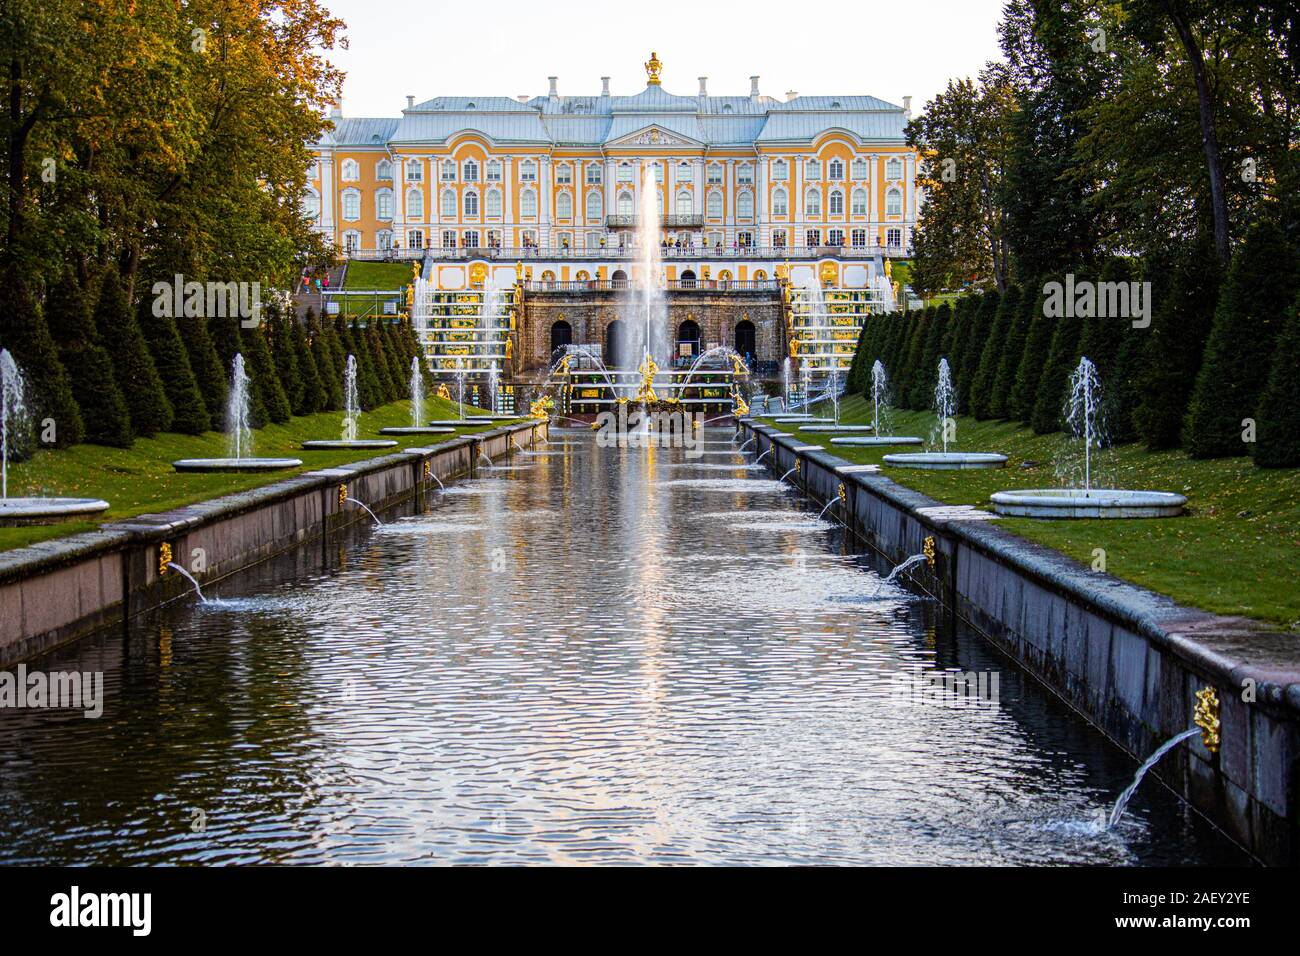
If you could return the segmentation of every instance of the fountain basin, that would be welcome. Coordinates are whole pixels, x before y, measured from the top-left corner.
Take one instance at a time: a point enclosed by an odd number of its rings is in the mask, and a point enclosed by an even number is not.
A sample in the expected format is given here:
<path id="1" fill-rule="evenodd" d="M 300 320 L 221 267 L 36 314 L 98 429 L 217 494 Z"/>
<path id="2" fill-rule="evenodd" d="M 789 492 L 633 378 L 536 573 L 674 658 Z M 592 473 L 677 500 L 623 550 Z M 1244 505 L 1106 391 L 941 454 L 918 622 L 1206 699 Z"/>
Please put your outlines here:
<path id="1" fill-rule="evenodd" d="M 0 499 L 0 526 L 34 523 L 50 523 L 100 513 L 108 509 L 109 505 L 106 501 L 86 498 L 46 497 L 16 497 Z"/>
<path id="2" fill-rule="evenodd" d="M 471 418 L 463 418 L 459 419 L 435 419 L 430 421 L 429 425 L 433 427 L 456 427 L 479 426 L 491 423 L 490 420 Z"/>
<path id="3" fill-rule="evenodd" d="M 799 423 L 802 424 L 833 424 L 834 419 L 807 415 L 780 415 L 773 416 L 771 420 L 776 423 L 783 424 Z"/>
<path id="4" fill-rule="evenodd" d="M 831 438 L 831 445 L 866 447 L 900 445 L 922 445 L 922 439 L 918 437 L 906 436 L 847 436 Z"/>
<path id="5" fill-rule="evenodd" d="M 370 450 L 388 448 L 396 446 L 398 442 L 394 440 L 378 439 L 357 439 L 355 440 L 311 440 L 302 442 L 301 447 L 306 450 Z"/>
<path id="6" fill-rule="evenodd" d="M 923 453 L 888 454 L 883 457 L 884 463 L 891 466 L 930 470 L 951 470 L 997 468 L 1005 466 L 1008 456 L 996 453 L 958 452 L 934 452 Z"/>
<path id="7" fill-rule="evenodd" d="M 810 424 L 808 425 L 800 425 L 797 430 L 815 433 L 846 433 L 869 432 L 874 430 L 872 425 L 834 425 Z"/>
<path id="8" fill-rule="evenodd" d="M 387 427 L 379 429 L 379 434 L 390 435 L 410 435 L 433 434 L 447 434 L 456 432 L 454 427 L 423 426 L 404 426 L 402 427 Z"/>
<path id="9" fill-rule="evenodd" d="M 185 459 L 172 462 L 173 468 L 178 472 L 262 472 L 288 469 L 301 466 L 303 462 L 298 458 L 213 458 L 211 459 Z"/>
<path id="10" fill-rule="evenodd" d="M 1004 515 L 1049 518 L 1141 518 L 1170 517 L 1180 515 L 1187 500 L 1183 495 L 1167 492 L 1113 489 L 1058 488 L 1003 491 L 990 496 L 996 512 Z"/>

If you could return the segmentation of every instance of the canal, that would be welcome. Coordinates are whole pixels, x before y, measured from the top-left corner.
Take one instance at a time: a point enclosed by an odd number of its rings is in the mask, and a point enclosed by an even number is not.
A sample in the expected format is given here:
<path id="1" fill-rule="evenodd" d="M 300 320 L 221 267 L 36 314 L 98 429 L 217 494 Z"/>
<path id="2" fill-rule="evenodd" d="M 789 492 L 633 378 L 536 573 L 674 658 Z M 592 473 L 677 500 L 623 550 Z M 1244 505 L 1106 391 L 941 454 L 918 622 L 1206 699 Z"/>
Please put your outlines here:
<path id="1" fill-rule="evenodd" d="M 209 587 L 210 604 L 184 600 L 28 664 L 33 668 L 103 672 L 103 716 L 51 710 L 0 710 L 0 863 L 252 863 L 1179 864 L 1248 862 L 1234 847 L 1150 778 L 1113 831 L 1097 824 L 1135 772 L 1134 762 L 970 632 L 945 630 L 934 605 L 882 579 L 836 525 L 738 453 L 730 430 L 705 429 L 701 456 L 680 449 L 600 448 L 588 432 L 555 432 L 551 443 L 383 517 L 385 527 L 358 526 Z M 972 674 L 973 695 L 938 675 Z"/>

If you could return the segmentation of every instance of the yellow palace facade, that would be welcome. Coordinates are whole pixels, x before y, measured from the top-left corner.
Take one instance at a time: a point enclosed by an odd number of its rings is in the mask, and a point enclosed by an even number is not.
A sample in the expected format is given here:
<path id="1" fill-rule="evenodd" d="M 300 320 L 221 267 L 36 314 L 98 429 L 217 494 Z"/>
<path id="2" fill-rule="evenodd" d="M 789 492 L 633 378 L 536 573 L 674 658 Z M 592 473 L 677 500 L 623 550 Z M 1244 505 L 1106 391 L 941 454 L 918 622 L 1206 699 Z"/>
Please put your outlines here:
<path id="1" fill-rule="evenodd" d="M 740 258 L 839 254 L 847 258 L 905 254 L 916 219 L 916 156 L 905 144 L 904 129 L 910 110 L 869 96 L 764 96 L 754 76 L 748 96 L 713 96 L 702 76 L 696 96 L 671 95 L 660 83 L 657 59 L 650 61 L 646 89 L 633 96 L 611 96 L 607 77 L 600 96 L 561 96 L 554 76 L 547 95 L 528 98 L 449 96 L 407 105 L 399 119 L 333 117 L 334 130 L 313 146 L 316 160 L 304 208 L 345 256 L 460 259 L 484 249 L 507 259 L 518 249 L 537 255 L 617 256 L 632 246 L 644 167 L 652 167 L 666 239 L 673 253 Z"/>

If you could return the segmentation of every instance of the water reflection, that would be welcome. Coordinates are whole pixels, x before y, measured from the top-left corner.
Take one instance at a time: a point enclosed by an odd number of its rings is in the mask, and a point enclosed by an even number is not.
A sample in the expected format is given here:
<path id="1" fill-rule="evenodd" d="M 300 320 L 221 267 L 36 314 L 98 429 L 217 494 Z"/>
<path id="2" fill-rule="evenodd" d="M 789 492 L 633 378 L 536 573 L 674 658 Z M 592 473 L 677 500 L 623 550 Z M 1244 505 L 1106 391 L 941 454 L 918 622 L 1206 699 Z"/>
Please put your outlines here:
<path id="1" fill-rule="evenodd" d="M 212 588 L 213 605 L 178 604 L 44 660 L 45 668 L 105 671 L 105 713 L 98 721 L 58 712 L 0 711 L 0 861 L 9 862 L 141 863 L 150 862 L 1140 863 L 1241 862 L 1238 854 L 1157 786 L 1140 794 L 1119 830 L 1098 836 L 1085 830 L 1129 780 L 1133 763 L 970 635 L 944 633 L 930 604 L 892 586 L 874 599 L 878 577 L 831 522 L 814 520 L 791 487 L 753 477 L 682 479 L 685 452 L 665 449 L 602 449 L 576 433 L 555 455 L 529 456 L 527 472 L 487 471 L 385 521 L 305 548 Z M 946 670 L 1000 672 L 998 705 L 940 706 L 899 696 L 899 676 Z"/>

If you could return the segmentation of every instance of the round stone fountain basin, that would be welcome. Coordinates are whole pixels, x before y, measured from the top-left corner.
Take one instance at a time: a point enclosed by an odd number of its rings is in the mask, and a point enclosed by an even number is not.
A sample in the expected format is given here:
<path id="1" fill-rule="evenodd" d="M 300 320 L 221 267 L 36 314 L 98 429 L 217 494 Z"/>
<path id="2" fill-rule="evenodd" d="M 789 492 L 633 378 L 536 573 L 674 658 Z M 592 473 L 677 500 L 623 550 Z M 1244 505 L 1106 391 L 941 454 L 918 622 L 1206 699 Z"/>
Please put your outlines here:
<path id="1" fill-rule="evenodd" d="M 454 427 L 421 426 L 404 426 L 402 427 L 384 427 L 379 430 L 380 434 L 389 435 L 411 435 L 434 434 L 447 434 L 456 432 Z"/>
<path id="2" fill-rule="evenodd" d="M 1183 495 L 1167 492 L 1113 489 L 1058 488 L 1003 491 L 992 495 L 991 500 L 997 513 L 1005 515 L 1050 518 L 1141 518 L 1170 517 L 1180 515 L 1187 500 Z"/>
<path id="3" fill-rule="evenodd" d="M 100 513 L 108 509 L 109 505 L 106 501 L 96 499 L 55 497 L 15 497 L 0 499 L 0 526 L 33 523 L 50 523 Z"/>
<path id="4" fill-rule="evenodd" d="M 785 415 L 771 417 L 773 422 L 781 424 L 833 424 L 835 419 L 821 417 L 798 415 L 789 416 Z"/>
<path id="5" fill-rule="evenodd" d="M 952 470 L 998 468 L 1005 466 L 1008 456 L 996 453 L 956 452 L 924 453 L 887 454 L 883 458 L 884 463 L 891 466 L 929 470 Z"/>
<path id="6" fill-rule="evenodd" d="M 178 472 L 262 472 L 289 469 L 301 466 L 304 462 L 295 458 L 215 458 L 211 459 L 186 459 L 173 462 L 173 468 Z"/>
<path id="7" fill-rule="evenodd" d="M 847 436 L 831 438 L 831 445 L 867 447 L 901 445 L 922 445 L 922 439 L 918 437 L 906 436 Z"/>
<path id="8" fill-rule="evenodd" d="M 814 433 L 852 433 L 869 432 L 874 430 L 872 425 L 837 425 L 809 424 L 799 426 L 797 430 Z"/>
<path id="9" fill-rule="evenodd" d="M 373 450 L 394 447 L 399 443 L 395 440 L 383 439 L 358 439 L 354 440 L 311 440 L 302 442 L 301 447 L 306 450 Z"/>

